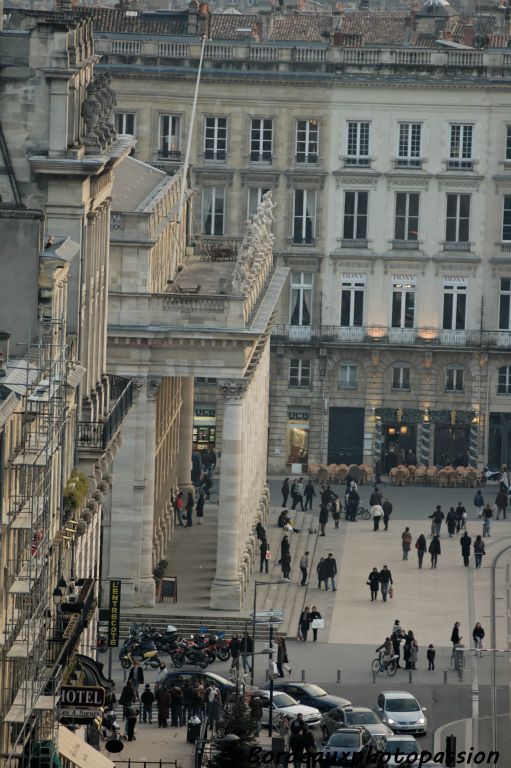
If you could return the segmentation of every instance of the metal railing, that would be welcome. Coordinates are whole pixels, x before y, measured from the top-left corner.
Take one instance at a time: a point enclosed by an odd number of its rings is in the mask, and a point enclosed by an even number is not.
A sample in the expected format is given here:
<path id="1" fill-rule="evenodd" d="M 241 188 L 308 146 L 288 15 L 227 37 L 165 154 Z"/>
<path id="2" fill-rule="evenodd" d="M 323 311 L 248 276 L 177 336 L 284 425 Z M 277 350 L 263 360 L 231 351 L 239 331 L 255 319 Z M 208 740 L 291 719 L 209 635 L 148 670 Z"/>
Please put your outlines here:
<path id="1" fill-rule="evenodd" d="M 277 339 L 282 338 L 298 344 L 309 343 L 363 344 L 393 346 L 414 346 L 481 347 L 511 348 L 511 331 L 491 330 L 487 331 L 471 330 L 445 329 L 428 327 L 406 328 L 393 328 L 388 326 L 378 325 L 344 327 L 322 325 L 300 326 L 277 324 L 272 328 L 272 338 Z"/>
<path id="2" fill-rule="evenodd" d="M 180 768 L 181 763 L 177 761 L 157 760 L 134 760 L 130 759 L 126 760 L 118 760 L 116 757 L 115 762 L 115 767 L 124 766 L 127 768 Z"/>
<path id="3" fill-rule="evenodd" d="M 133 402 L 133 382 L 120 377 L 111 377 L 111 397 L 116 401 L 105 420 L 94 422 L 78 422 L 78 447 L 89 448 L 105 450 L 124 419 Z"/>

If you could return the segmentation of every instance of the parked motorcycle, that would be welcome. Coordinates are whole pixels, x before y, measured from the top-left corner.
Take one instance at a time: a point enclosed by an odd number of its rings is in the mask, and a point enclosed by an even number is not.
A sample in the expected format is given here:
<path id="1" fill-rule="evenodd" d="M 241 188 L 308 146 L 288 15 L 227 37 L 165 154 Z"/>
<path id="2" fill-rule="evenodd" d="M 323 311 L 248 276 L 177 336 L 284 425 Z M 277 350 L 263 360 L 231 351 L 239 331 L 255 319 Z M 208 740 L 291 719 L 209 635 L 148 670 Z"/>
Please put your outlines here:
<path id="1" fill-rule="evenodd" d="M 129 669 L 133 664 L 135 660 L 140 661 L 145 665 L 149 664 L 153 668 L 158 668 L 160 663 L 158 656 L 158 652 L 153 642 L 141 644 L 131 642 L 123 646 L 119 654 L 119 660 L 123 669 Z"/>
<path id="2" fill-rule="evenodd" d="M 200 649 L 193 645 L 190 646 L 186 643 L 181 643 L 178 649 L 175 650 L 171 655 L 172 660 L 176 668 L 181 668 L 185 663 L 197 666 L 205 670 L 214 659 L 214 657 L 210 652 Z"/>

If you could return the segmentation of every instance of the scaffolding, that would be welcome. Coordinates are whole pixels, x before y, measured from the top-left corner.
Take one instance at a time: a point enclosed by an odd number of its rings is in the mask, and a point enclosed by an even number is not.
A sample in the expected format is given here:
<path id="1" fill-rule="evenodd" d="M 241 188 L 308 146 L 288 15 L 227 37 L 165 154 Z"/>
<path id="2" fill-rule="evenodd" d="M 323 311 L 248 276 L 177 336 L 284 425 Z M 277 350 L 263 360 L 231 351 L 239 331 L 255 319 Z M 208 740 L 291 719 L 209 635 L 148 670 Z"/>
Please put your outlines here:
<path id="1" fill-rule="evenodd" d="M 11 438 L 5 449 L 3 472 L 6 504 L 3 515 L 1 535 L 7 554 L 2 650 L 3 664 L 3 701 L 6 712 L 3 722 L 1 765 L 7 768 L 51 768 L 54 764 L 56 713 L 56 695 L 61 680 L 48 651 L 51 639 L 58 630 L 59 616 L 50 599 L 60 577 L 60 553 L 52 545 L 61 521 L 62 473 L 64 431 L 66 427 L 66 393 L 67 355 L 64 320 L 41 320 L 38 342 L 29 344 L 25 360 L 16 363 L 13 388 L 21 403 L 12 416 Z M 9 378 L 3 382 L 10 387 Z"/>

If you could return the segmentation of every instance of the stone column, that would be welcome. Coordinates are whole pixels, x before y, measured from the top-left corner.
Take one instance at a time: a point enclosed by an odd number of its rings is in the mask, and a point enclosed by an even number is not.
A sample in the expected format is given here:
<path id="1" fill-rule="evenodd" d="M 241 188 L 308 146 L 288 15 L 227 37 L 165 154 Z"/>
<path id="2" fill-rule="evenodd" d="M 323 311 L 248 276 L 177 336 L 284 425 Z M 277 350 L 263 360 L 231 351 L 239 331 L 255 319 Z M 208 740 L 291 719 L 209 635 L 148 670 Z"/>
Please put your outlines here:
<path id="1" fill-rule="evenodd" d="M 223 423 L 224 427 L 220 479 L 220 494 L 218 518 L 216 573 L 212 584 L 210 596 L 210 608 L 216 610 L 239 610 L 241 606 L 240 557 L 240 527 L 241 515 L 240 502 L 242 467 L 244 395 L 248 384 L 243 380 L 228 380 L 220 383 L 220 387 L 226 399 Z"/>
<path id="2" fill-rule="evenodd" d="M 162 379 L 153 377 L 146 380 L 145 452 L 144 472 L 145 484 L 143 496 L 142 527 L 141 525 L 139 602 L 140 606 L 154 606 L 155 600 L 155 582 L 152 574 L 153 562 L 154 501 L 155 495 L 155 463 L 157 398 Z"/>
<path id="3" fill-rule="evenodd" d="M 179 436 L 178 473 L 178 479 L 179 489 L 183 492 L 185 499 L 187 493 L 193 491 L 193 485 L 191 481 L 191 463 L 193 431 L 194 393 L 194 377 L 186 377 L 181 379 L 181 385 L 182 401 L 180 417 Z"/>

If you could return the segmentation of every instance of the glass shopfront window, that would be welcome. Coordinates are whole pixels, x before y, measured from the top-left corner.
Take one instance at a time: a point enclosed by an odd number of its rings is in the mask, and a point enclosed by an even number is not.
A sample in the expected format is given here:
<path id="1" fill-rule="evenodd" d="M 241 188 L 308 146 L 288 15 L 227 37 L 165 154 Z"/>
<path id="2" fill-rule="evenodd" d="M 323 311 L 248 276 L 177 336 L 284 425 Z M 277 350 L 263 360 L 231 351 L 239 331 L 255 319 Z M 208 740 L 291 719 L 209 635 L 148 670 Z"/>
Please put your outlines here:
<path id="1" fill-rule="evenodd" d="M 193 433 L 193 443 L 199 451 L 205 450 L 210 446 L 215 446 L 216 440 L 216 408 L 207 405 L 205 406 L 195 406 L 194 412 Z"/>
<path id="2" fill-rule="evenodd" d="M 286 450 L 286 460 L 288 464 L 297 464 L 304 465 L 308 464 L 309 425 L 309 412 L 300 410 L 288 410 L 288 416 Z"/>

